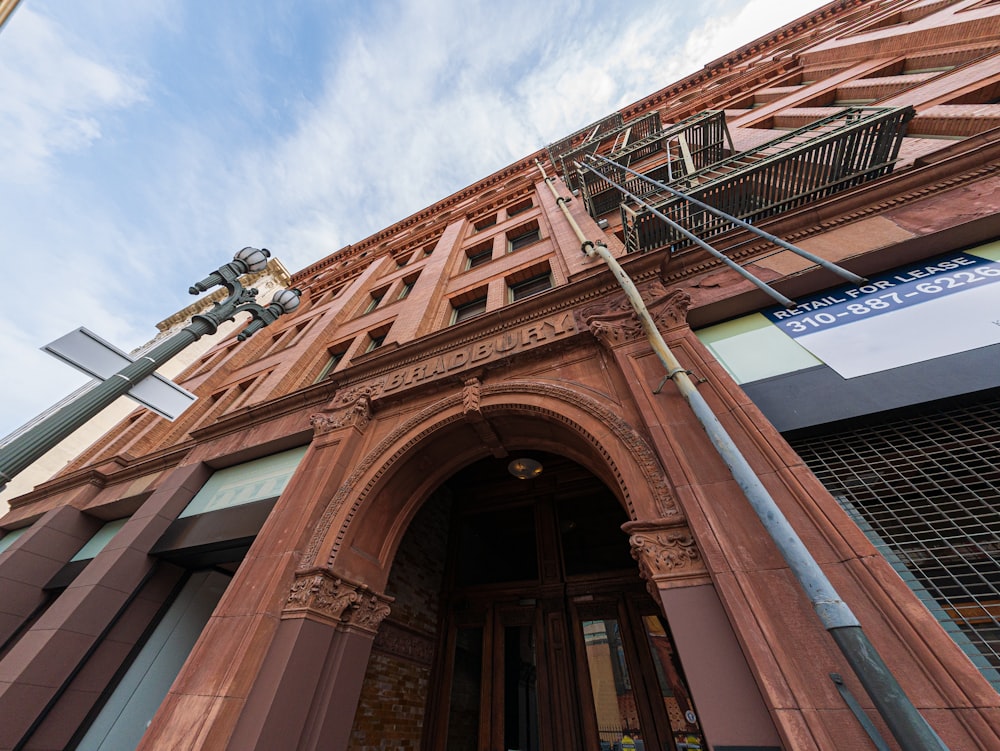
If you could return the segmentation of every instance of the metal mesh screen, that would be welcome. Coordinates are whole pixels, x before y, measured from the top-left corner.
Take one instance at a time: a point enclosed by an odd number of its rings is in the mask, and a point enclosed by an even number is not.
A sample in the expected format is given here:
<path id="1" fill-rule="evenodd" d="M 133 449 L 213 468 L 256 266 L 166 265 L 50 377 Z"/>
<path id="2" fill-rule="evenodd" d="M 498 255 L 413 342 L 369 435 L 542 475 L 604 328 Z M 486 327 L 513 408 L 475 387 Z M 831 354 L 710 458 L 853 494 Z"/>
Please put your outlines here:
<path id="1" fill-rule="evenodd" d="M 792 446 L 989 680 L 1000 691 L 1000 453 L 1000 399 L 995 398 L 975 405 L 955 406 L 877 425 L 793 441 Z"/>

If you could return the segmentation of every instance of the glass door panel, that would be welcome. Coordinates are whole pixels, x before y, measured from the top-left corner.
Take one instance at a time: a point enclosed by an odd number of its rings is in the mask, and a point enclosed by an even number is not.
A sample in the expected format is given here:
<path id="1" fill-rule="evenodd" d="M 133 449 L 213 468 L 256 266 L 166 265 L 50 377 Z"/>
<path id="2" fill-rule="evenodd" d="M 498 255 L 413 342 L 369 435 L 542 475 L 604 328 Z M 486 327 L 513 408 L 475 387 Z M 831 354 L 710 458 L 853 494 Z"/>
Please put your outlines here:
<path id="1" fill-rule="evenodd" d="M 617 619 L 582 620 L 586 658 L 599 734 L 601 751 L 616 751 L 623 749 L 643 747 L 643 735 L 640 728 L 638 710 L 622 641 L 620 625 Z"/>
<path id="2" fill-rule="evenodd" d="M 533 626 L 507 626 L 504 630 L 503 681 L 503 710 L 504 748 L 508 751 L 538 751 L 539 741 L 536 644 Z"/>
<path id="3" fill-rule="evenodd" d="M 675 664 L 673 647 L 666 629 L 660 617 L 656 615 L 644 615 L 641 620 L 649 646 L 660 692 L 678 748 L 698 748 L 703 745 L 703 741 L 695 712 L 685 685 Z"/>
<path id="4" fill-rule="evenodd" d="M 482 685 L 483 651 L 483 629 L 479 627 L 465 627 L 456 629 L 455 646 L 447 727 L 447 751 L 479 751 L 480 712 Z"/>

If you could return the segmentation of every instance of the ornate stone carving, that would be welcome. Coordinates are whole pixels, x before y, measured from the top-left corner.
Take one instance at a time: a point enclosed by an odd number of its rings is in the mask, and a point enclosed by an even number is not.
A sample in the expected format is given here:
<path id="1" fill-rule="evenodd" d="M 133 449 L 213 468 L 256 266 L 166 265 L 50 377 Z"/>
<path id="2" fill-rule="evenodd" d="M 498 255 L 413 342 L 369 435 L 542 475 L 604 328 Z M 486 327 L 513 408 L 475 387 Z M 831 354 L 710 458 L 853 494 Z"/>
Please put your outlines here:
<path id="1" fill-rule="evenodd" d="M 480 382 L 478 378 L 474 377 L 465 379 L 463 393 L 463 409 L 467 416 L 469 413 L 480 414 L 480 401 L 481 397 Z"/>
<path id="2" fill-rule="evenodd" d="M 643 328 L 628 298 L 622 293 L 581 309 L 579 314 L 582 321 L 605 346 L 612 346 L 644 336 Z M 654 323 L 659 331 L 668 330 L 685 324 L 688 309 L 691 303 L 690 296 L 684 291 L 677 288 L 668 291 L 660 281 L 651 281 L 638 286 L 639 292 Z"/>
<path id="3" fill-rule="evenodd" d="M 431 666 L 433 661 L 435 645 L 433 636 L 421 633 L 405 627 L 390 620 L 386 620 L 378 631 L 373 647 L 374 650 L 427 667 Z"/>
<path id="4" fill-rule="evenodd" d="M 360 430 L 365 430 L 371 419 L 371 399 L 366 393 L 360 393 L 351 407 L 334 412 L 326 412 L 313 414 L 310 418 L 310 423 L 316 436 L 323 435 L 344 427 L 354 427 Z"/>
<path id="5" fill-rule="evenodd" d="M 377 632 L 379 624 L 389 614 L 391 598 L 374 593 L 367 587 L 334 575 L 327 569 L 310 569 L 297 572 L 283 611 L 283 617 L 290 617 L 294 614 L 309 614 L 331 623 L 350 625 L 373 633 Z"/>
<path id="6" fill-rule="evenodd" d="M 347 623 L 357 628 L 373 633 L 377 632 L 381 623 L 389 614 L 391 609 L 388 602 L 371 592 L 367 592 L 358 599 L 357 605 L 347 613 Z"/>
<path id="7" fill-rule="evenodd" d="M 689 529 L 685 526 L 679 526 L 672 520 L 625 523 L 622 528 L 629 536 L 632 557 L 639 563 L 641 573 L 652 594 L 656 589 L 680 586 L 689 586 L 709 582 L 707 569 Z"/>

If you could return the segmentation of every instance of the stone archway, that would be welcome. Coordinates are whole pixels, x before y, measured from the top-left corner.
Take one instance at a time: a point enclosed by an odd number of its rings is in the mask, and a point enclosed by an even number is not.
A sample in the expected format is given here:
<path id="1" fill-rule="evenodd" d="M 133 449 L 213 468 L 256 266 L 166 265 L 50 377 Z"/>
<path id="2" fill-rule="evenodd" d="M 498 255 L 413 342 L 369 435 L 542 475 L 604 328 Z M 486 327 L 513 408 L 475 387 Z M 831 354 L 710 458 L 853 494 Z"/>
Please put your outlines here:
<path id="1" fill-rule="evenodd" d="M 297 737 L 302 748 L 343 747 L 352 724 L 342 707 L 356 705 L 374 639 L 393 604 L 383 593 L 400 541 L 417 511 L 436 487 L 461 467 L 483 457 L 504 455 L 507 451 L 532 449 L 555 452 L 588 467 L 612 492 L 630 520 L 681 527 L 683 522 L 661 464 L 643 436 L 593 394 L 552 382 L 512 381 L 484 384 L 470 377 L 462 389 L 430 404 L 387 431 L 378 432 L 379 408 L 376 395 L 362 393 L 355 404 L 338 399 L 336 414 L 314 418 L 314 425 L 324 427 L 323 441 L 361 441 L 351 468 L 319 515 L 284 604 L 278 627 L 231 743 L 247 748 L 264 748 L 283 739 Z"/>
<path id="2" fill-rule="evenodd" d="M 301 571 L 320 569 L 366 577 L 368 587 L 383 584 L 396 546 L 408 522 L 432 489 L 465 464 L 486 455 L 502 456 L 510 449 L 548 449 L 585 464 L 614 491 L 632 520 L 683 525 L 683 520 L 660 462 L 645 439 L 627 421 L 589 394 L 557 384 L 532 381 L 509 381 L 483 385 L 475 378 L 467 380 L 463 390 L 437 401 L 402 423 L 367 452 L 327 505 L 303 557 Z M 367 562 L 348 561 L 350 548 L 364 550 Z M 439 457 L 433 445 L 462 446 Z M 378 573 L 368 564 L 377 560 Z"/>

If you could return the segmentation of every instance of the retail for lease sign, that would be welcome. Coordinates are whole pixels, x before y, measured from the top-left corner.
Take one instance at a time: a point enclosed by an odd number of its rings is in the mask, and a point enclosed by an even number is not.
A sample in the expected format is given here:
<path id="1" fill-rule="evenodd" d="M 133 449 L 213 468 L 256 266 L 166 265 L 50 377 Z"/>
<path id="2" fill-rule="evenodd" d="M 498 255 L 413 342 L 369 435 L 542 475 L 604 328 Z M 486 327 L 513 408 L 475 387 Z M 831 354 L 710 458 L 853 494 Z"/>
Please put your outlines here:
<path id="1" fill-rule="evenodd" d="M 842 287 L 800 300 L 794 309 L 772 308 L 763 313 L 775 326 L 845 378 L 854 377 L 982 347 L 1000 342 L 1000 264 L 997 249 L 992 245 L 971 252 L 955 253 L 872 277 L 865 285 Z"/>

